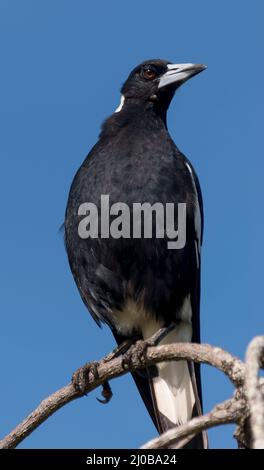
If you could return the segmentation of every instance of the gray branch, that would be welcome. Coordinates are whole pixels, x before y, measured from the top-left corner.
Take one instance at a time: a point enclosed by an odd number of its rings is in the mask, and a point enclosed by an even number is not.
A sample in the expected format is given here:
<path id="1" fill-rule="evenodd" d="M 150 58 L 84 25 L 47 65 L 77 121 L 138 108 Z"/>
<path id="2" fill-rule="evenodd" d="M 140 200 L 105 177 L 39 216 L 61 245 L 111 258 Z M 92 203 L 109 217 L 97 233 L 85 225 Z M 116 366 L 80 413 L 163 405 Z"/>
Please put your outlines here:
<path id="1" fill-rule="evenodd" d="M 160 436 L 153 439 L 140 448 L 145 449 L 158 449 L 167 448 L 173 446 L 173 448 L 182 448 L 186 443 L 186 438 L 189 437 L 191 438 L 195 435 L 206 429 L 224 424 L 232 423 L 236 423 L 240 420 L 241 415 L 245 408 L 245 404 L 243 400 L 237 400 L 232 398 L 216 406 L 208 413 L 202 416 L 191 419 L 189 422 L 171 429 Z"/>
<path id="2" fill-rule="evenodd" d="M 134 345 L 131 348 L 132 355 L 129 369 L 124 370 L 121 357 L 116 358 L 112 352 L 97 363 L 97 373 L 95 377 L 90 370 L 87 379 L 87 384 L 85 390 L 86 394 L 103 384 L 105 382 L 131 371 L 138 369 L 142 369 L 159 362 L 168 361 L 175 361 L 185 359 L 200 363 L 206 363 L 222 371 L 231 381 L 237 389 L 242 390 L 245 382 L 245 364 L 237 358 L 220 348 L 205 344 L 183 343 L 179 343 L 153 347 L 149 347 L 144 357 L 137 353 L 137 349 Z M 42 423 L 50 416 L 62 407 L 73 400 L 79 398 L 83 395 L 75 389 L 72 382 L 42 401 L 38 407 L 28 416 L 11 432 L 0 441 L 0 449 L 14 448 L 38 427 Z M 175 430 L 176 436 L 172 439 L 183 442 L 189 439 L 188 435 L 198 433 L 201 426 L 204 428 L 217 425 L 226 422 L 238 422 L 245 414 L 245 405 L 243 399 L 243 394 L 241 394 L 241 401 L 232 399 L 217 407 L 211 413 L 195 419 Z M 84 365 L 82 369 L 83 373 L 87 373 L 87 369 Z M 238 416 L 240 412 L 240 419 Z"/>
<path id="3" fill-rule="evenodd" d="M 263 389 L 261 386 L 261 381 L 258 375 L 260 367 L 263 366 L 264 350 L 264 336 L 258 336 L 251 341 L 247 349 L 246 356 L 246 391 L 250 412 L 250 421 L 252 432 L 252 447 L 256 449 L 264 449 L 264 398 Z"/>

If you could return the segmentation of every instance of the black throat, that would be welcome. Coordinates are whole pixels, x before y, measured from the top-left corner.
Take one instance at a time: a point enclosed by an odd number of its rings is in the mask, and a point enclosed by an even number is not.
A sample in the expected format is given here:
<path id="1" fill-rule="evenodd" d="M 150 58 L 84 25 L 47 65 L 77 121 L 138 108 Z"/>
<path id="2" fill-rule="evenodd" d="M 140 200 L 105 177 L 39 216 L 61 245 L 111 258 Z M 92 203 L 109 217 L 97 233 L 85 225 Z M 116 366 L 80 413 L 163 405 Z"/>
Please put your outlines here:
<path id="1" fill-rule="evenodd" d="M 167 111 L 170 100 L 167 102 L 161 101 L 157 95 L 153 95 L 147 100 L 138 99 L 126 97 L 121 110 L 114 113 L 104 122 L 101 129 L 100 138 L 112 137 L 125 127 L 129 126 L 134 129 L 141 128 L 154 132 L 160 129 L 167 129 Z"/>

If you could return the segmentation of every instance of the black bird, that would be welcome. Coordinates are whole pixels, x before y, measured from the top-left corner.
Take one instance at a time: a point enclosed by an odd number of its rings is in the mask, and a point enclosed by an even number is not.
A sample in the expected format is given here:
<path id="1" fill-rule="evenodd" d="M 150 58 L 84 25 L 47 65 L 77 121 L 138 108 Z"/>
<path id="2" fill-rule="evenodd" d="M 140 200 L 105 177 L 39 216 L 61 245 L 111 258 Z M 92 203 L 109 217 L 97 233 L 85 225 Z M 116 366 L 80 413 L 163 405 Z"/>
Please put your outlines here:
<path id="1" fill-rule="evenodd" d="M 174 324 L 173 328 L 161 343 L 189 341 L 200 342 L 199 306 L 200 302 L 200 255 L 203 227 L 203 212 L 201 191 L 197 176 L 190 162 L 177 148 L 167 130 L 166 116 L 168 108 L 177 88 L 186 81 L 206 68 L 204 65 L 184 64 L 173 64 L 164 60 L 148 60 L 136 67 L 131 73 L 121 89 L 121 102 L 115 113 L 104 122 L 99 139 L 75 175 L 69 194 L 65 223 L 65 240 L 70 266 L 82 299 L 98 325 L 107 322 L 119 344 L 128 339 L 136 337 L 147 339 L 161 328 Z M 197 364 L 180 361 L 163 363 L 143 373 L 135 372 L 133 376 L 148 410 L 157 428 L 160 433 L 187 421 L 202 412 L 200 370 Z M 165 231 L 164 237 L 136 238 L 121 230 L 119 238 L 103 231 L 108 223 L 112 223 L 122 212 L 124 203 L 133 211 L 133 203 L 168 204 L 186 203 L 186 242 L 180 249 L 168 249 L 169 234 Z M 101 206 L 101 195 L 109 197 L 109 204 L 122 203 L 107 216 Z M 191 448 L 207 447 L 206 434 L 201 434 L 186 445 Z M 98 214 L 99 229 L 91 228 Z M 85 234 L 80 233 L 81 221 L 87 230 Z M 156 220 L 152 220 L 152 229 L 157 228 Z M 93 203 L 92 210 L 85 203 Z"/>

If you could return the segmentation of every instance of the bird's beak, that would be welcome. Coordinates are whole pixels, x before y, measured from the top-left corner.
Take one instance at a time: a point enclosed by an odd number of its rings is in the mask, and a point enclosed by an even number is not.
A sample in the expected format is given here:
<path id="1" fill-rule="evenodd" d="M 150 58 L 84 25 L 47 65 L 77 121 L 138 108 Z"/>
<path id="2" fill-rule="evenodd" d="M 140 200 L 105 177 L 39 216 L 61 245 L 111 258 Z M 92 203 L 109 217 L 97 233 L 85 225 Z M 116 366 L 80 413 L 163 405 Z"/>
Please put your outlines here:
<path id="1" fill-rule="evenodd" d="M 167 86 L 172 84 L 179 85 L 181 84 L 193 76 L 199 73 L 207 68 L 207 66 L 200 64 L 195 64 L 188 63 L 184 64 L 167 64 L 167 71 L 161 76 L 158 87 L 159 89 Z"/>

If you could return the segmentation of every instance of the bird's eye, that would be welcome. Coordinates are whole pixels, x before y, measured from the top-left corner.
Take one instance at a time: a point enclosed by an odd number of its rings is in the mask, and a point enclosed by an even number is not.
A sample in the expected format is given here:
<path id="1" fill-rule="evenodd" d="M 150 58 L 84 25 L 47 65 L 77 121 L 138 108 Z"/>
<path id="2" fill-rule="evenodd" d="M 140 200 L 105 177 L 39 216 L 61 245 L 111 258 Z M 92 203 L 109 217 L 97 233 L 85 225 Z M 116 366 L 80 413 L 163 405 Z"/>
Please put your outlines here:
<path id="1" fill-rule="evenodd" d="M 157 72 L 152 68 L 145 68 L 143 71 L 143 77 L 148 80 L 152 80 L 156 78 L 157 76 Z"/>

